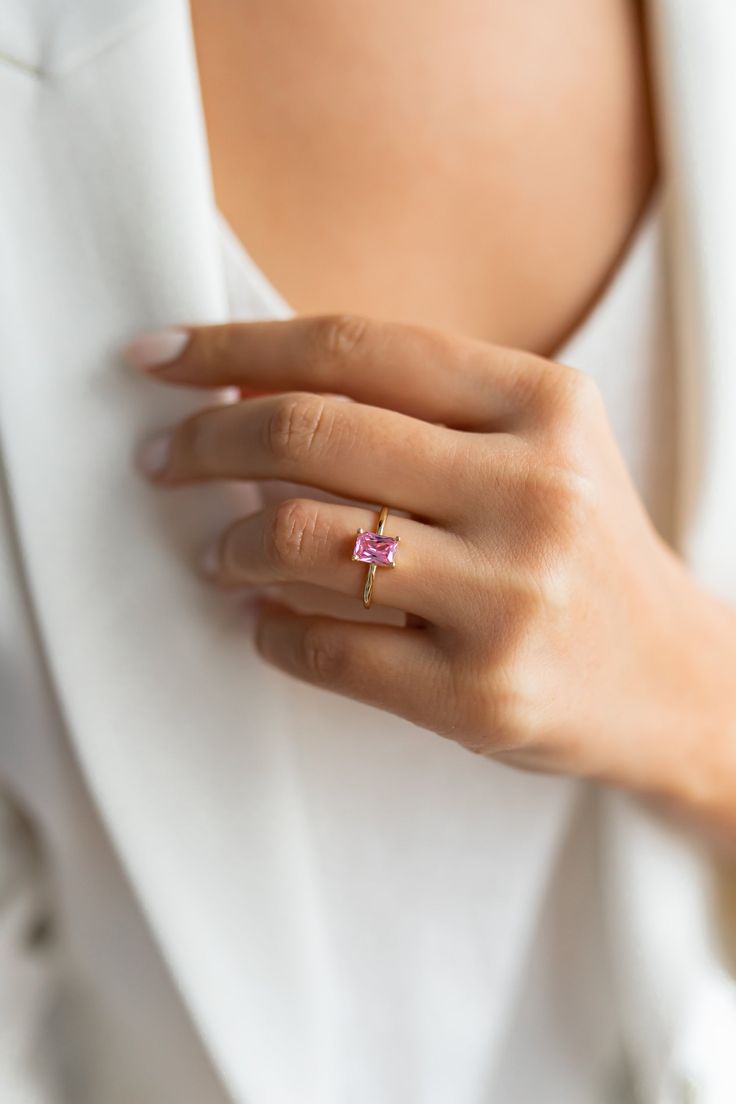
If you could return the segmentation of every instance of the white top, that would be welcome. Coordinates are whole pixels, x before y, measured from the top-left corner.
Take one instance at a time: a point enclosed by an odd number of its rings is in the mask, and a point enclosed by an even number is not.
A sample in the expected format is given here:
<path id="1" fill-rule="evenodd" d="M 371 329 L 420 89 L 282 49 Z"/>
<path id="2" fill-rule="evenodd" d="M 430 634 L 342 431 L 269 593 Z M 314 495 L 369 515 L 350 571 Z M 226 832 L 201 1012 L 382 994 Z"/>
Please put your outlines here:
<path id="1" fill-rule="evenodd" d="M 162 495 L 132 472 L 132 445 L 202 403 L 202 394 L 155 385 L 119 365 L 119 348 L 133 333 L 178 321 L 217 321 L 228 314 L 187 5 L 169 0 L 97 0 L 75 4 L 4 0 L 0 17 L 0 118 L 3 132 L 0 366 L 0 779 L 26 806 L 43 833 L 58 939 L 28 942 L 48 889 L 32 838 L 20 831 L 12 804 L 0 823 L 0 1100 L 38 1104 L 45 1084 L 62 1079 L 66 1104 L 303 1104 L 436 1099 L 453 1067 L 452 1102 L 498 1097 L 552 1100 L 569 1055 L 586 1053 L 591 984 L 561 997 L 579 946 L 600 966 L 600 927 L 615 966 L 606 1014 L 626 1037 L 645 1104 L 732 1104 L 736 1097 L 736 988 L 709 922 L 704 863 L 619 793 L 590 791 L 591 816 L 584 820 L 583 787 L 501 771 L 423 733 L 351 704 L 351 730 L 339 731 L 345 702 L 308 694 L 252 653 L 240 615 L 191 571 L 204 539 L 260 499 L 217 484 Z M 729 106 L 736 98 L 733 1 L 648 0 L 654 84 L 668 170 L 666 227 L 678 385 L 678 546 L 694 576 L 726 601 L 736 601 L 735 409 L 736 149 Z M 666 398 L 648 356 L 623 355 L 658 343 L 659 329 L 648 312 L 659 276 L 624 310 L 615 309 L 612 339 L 587 357 L 607 390 L 631 363 L 630 396 L 611 410 L 624 443 L 623 411 L 647 410 L 647 393 Z M 569 841 L 595 849 L 595 894 Z M 564 853 L 581 889 L 562 894 Z M 536 1078 L 531 1090 L 505 1086 L 522 1072 Z M 602 902 L 600 926 L 577 898 Z M 543 1013 L 550 1003 L 559 1010 L 554 1037 Z M 656 486 L 642 469 L 637 476 L 648 497 Z"/>
<path id="2" fill-rule="evenodd" d="M 300 853 L 293 856 L 299 887 L 283 887 L 285 906 L 293 890 L 317 903 L 317 940 L 322 956 L 315 983 L 325 988 L 321 1104 L 417 1102 L 424 1104 L 536 1104 L 541 1100 L 579 1104 L 619 1101 L 626 1078 L 596 870 L 597 795 L 593 788 L 566 778 L 527 774 L 472 756 L 460 747 L 393 716 L 286 678 L 282 703 L 293 800 L 302 811 Z M 633 477 L 653 514 L 663 518 L 669 510 L 671 419 L 663 287 L 659 207 L 652 205 L 604 294 L 557 358 L 596 374 Z M 90 1024 L 93 1014 L 83 1000 L 76 1015 L 95 1061 L 78 1038 L 74 1098 L 130 1104 L 132 1089 L 119 1079 L 133 1042 L 110 1039 L 114 1028 Z M 232 318 L 290 317 L 290 308 L 221 218 L 223 259 Z M 9 1008 L 23 1008 L 30 1026 L 39 1018 L 49 982 L 19 970 L 10 926 L 3 979 Z M 250 486 L 256 504 L 299 493 L 341 501 L 325 492 L 273 480 Z M 301 606 L 354 617 L 356 608 L 342 597 L 304 586 Z M 7 1044 L 9 1103 L 21 1102 L 18 1031 L 9 1032 Z M 18 828 L 8 816 L 3 832 L 7 853 L 18 853 Z M 43 898 L 37 867 L 27 864 L 31 900 Z M 37 1062 L 29 1101 L 41 1100 Z M 258 800 L 259 777 L 243 781 Z M 267 1095 L 246 1104 L 272 1104 Z M 183 1037 L 172 1020 L 173 1039 Z M 263 680 L 263 695 L 275 690 Z"/>
<path id="3" fill-rule="evenodd" d="M 272 867 L 267 850 L 262 878 L 282 879 L 270 892 L 284 910 L 306 907 L 302 922 L 322 1022 L 311 1026 L 324 1049 L 315 1057 L 320 1087 L 302 1098 L 310 1104 L 465 1104 L 612 1103 L 627 1099 L 625 1062 L 597 873 L 598 794 L 585 783 L 516 771 L 485 760 L 398 718 L 286 677 L 275 681 L 252 679 L 248 713 L 282 718 L 282 730 L 259 734 L 282 749 L 276 761 L 293 826 L 285 825 L 280 863 Z M 65 968 L 50 954 L 18 957 L 19 933 L 36 923 L 48 897 L 47 874 L 7 802 L 0 824 L 0 875 L 9 903 L 0 913 L 0 1089 L 8 1104 L 54 1100 L 60 1078 L 74 1104 L 220 1103 L 229 1099 L 206 1071 L 197 1042 L 150 947 L 133 901 L 118 883 L 117 864 L 89 810 L 79 780 L 69 775 L 60 793 L 79 810 L 75 848 L 82 880 L 94 869 L 96 895 L 85 880 L 65 887 L 79 932 Z M 558 357 L 596 374 L 638 488 L 653 514 L 666 515 L 671 464 L 668 358 L 659 210 L 653 206 L 603 295 Z M 222 253 L 233 320 L 290 316 L 290 309 L 221 219 Z M 274 481 L 251 485 L 252 505 L 293 493 L 337 498 L 320 491 Z M 355 615 L 344 598 L 303 588 L 303 606 Z M 239 777 L 239 801 L 257 806 L 263 791 L 262 777 Z M 260 992 L 289 984 L 290 969 L 272 978 L 268 947 L 264 946 Z M 252 1054 L 254 1084 L 268 1085 L 273 1078 L 273 1057 Z M 241 1104 L 292 1104 L 275 1085 L 256 1092 Z M 277 715 L 261 709 L 258 694 L 270 699 L 277 685 L 282 697 Z M 53 708 L 42 707 L 36 720 L 53 737 Z M 259 840 L 240 840 L 244 861 L 254 862 Z M 291 1045 L 285 1020 L 284 1037 L 270 1039 L 274 1054 Z M 114 924 L 115 951 L 99 937 Z M 249 917 L 231 917 L 247 937 Z M 109 955 L 127 955 L 122 973 Z M 242 662 L 262 663 L 252 652 Z"/>
<path id="4" fill-rule="evenodd" d="M 294 727 L 310 734 L 300 745 L 299 786 L 313 811 L 314 891 L 323 902 L 325 937 L 345 1018 L 336 1023 L 335 1052 L 345 1054 L 342 1100 L 371 1101 L 413 1099 L 425 1104 L 550 1101 L 581 1104 L 614 1099 L 622 1078 L 621 1051 L 596 876 L 596 796 L 589 786 L 565 779 L 526 774 L 481 760 L 431 734 L 409 728 L 403 721 L 295 682 L 289 687 Z M 617 437 L 638 489 L 657 523 L 666 528 L 671 510 L 673 429 L 671 362 L 668 353 L 659 206 L 655 200 L 646 213 L 624 257 L 596 305 L 556 358 L 590 372 L 599 381 Z M 221 225 L 232 318 L 289 317 L 294 313 L 222 218 Z M 302 608 L 362 617 L 345 599 L 304 587 Z M 305 493 L 339 503 L 347 499 L 275 480 L 261 486 L 263 502 Z"/>
<path id="5" fill-rule="evenodd" d="M 541 1100 L 579 1104 L 631 1100 L 605 929 L 606 919 L 597 881 L 599 796 L 594 788 L 568 778 L 528 774 L 482 759 L 403 720 L 290 678 L 282 682 L 284 731 L 267 734 L 288 746 L 288 784 L 301 817 L 299 853 L 293 856 L 298 895 L 306 893 L 317 909 L 305 919 L 322 950 L 315 983 L 324 988 L 321 1104 L 415 1101 L 425 1104 L 536 1104 Z M 596 376 L 633 479 L 654 518 L 666 530 L 671 511 L 673 416 L 659 202 L 654 200 L 597 304 L 556 357 Z M 223 264 L 232 319 L 288 318 L 293 312 L 220 215 Z M 95 1068 L 78 1068 L 76 1092 L 107 1093 L 101 1104 L 116 1100 L 106 1082 L 120 1079 L 121 1058 L 105 1030 L 98 1028 Z M 276 480 L 249 485 L 252 506 L 303 492 L 332 501 L 349 501 L 322 491 Z M 298 594 L 302 607 L 355 617 L 354 602 L 305 585 Z M 242 782 L 257 803 L 260 778 Z M 93 1032 L 84 1009 L 79 1033 Z M 391 617 L 380 605 L 364 616 Z M 263 679 L 263 696 L 274 694 L 274 685 Z M 119 1101 L 128 1103 L 129 1088 L 121 1087 Z M 246 1104 L 272 1104 L 267 1095 Z M 285 907 L 292 891 L 283 885 Z"/>

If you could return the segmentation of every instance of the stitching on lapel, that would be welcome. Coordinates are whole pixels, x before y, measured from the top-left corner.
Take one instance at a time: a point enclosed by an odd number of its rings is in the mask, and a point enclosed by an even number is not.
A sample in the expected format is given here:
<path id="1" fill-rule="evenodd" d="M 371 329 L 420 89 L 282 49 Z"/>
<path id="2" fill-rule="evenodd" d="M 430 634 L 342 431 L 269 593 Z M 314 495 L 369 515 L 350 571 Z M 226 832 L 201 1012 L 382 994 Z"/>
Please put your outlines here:
<path id="1" fill-rule="evenodd" d="M 138 33 L 164 16 L 165 12 L 158 9 L 154 12 L 136 12 L 134 16 L 103 31 L 90 41 L 84 43 L 56 60 L 34 62 L 20 57 L 0 47 L 0 69 L 15 70 L 22 76 L 40 80 L 65 77 L 94 61 L 106 52 L 115 48 L 130 37 Z"/>

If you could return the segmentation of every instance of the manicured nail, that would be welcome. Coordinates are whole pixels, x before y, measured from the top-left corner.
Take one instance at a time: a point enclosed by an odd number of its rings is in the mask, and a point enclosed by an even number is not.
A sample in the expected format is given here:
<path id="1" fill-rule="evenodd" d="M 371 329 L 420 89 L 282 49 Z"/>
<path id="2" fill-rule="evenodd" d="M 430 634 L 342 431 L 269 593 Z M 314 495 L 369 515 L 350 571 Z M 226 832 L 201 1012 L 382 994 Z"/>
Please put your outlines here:
<path id="1" fill-rule="evenodd" d="M 220 553 L 219 542 L 215 542 L 210 544 L 205 550 L 200 559 L 200 569 L 203 575 L 208 578 L 213 579 L 219 574 L 220 566 Z"/>
<path id="2" fill-rule="evenodd" d="M 154 371 L 172 362 L 183 352 L 190 339 L 190 332 L 181 328 L 170 328 L 142 334 L 126 344 L 122 351 L 123 356 L 133 367 L 146 371 Z"/>
<path id="3" fill-rule="evenodd" d="M 141 467 L 148 476 L 160 476 L 166 469 L 169 457 L 171 436 L 167 432 L 156 436 L 143 443 L 138 453 L 138 459 Z"/>

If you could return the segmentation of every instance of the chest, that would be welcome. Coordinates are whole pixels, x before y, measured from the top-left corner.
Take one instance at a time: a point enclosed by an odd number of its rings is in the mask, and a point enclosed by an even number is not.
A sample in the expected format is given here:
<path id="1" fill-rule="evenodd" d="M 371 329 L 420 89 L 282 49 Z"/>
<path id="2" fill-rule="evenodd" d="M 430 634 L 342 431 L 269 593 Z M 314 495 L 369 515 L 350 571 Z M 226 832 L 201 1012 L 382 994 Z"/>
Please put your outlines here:
<path id="1" fill-rule="evenodd" d="M 279 291 L 301 312 L 352 310 L 433 325 L 539 351 L 550 351 L 576 323 L 616 262 L 649 190 L 655 172 L 643 32 L 633 0 L 550 0 L 546 3 L 456 2 L 347 5 L 330 0 L 231 3 L 193 1 L 192 13 L 217 199 L 231 224 Z"/>

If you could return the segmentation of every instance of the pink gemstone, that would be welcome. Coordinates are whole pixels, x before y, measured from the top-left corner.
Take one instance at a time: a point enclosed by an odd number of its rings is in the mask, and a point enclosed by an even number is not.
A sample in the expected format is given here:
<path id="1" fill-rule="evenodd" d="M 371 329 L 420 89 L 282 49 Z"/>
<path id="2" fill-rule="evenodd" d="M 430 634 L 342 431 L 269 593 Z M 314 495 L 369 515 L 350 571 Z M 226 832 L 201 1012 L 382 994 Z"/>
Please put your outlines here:
<path id="1" fill-rule="evenodd" d="M 353 558 L 362 562 L 379 564 L 385 566 L 390 566 L 394 561 L 395 552 L 398 542 L 398 538 L 390 537 L 372 532 L 364 532 L 357 535 L 353 552 Z"/>

